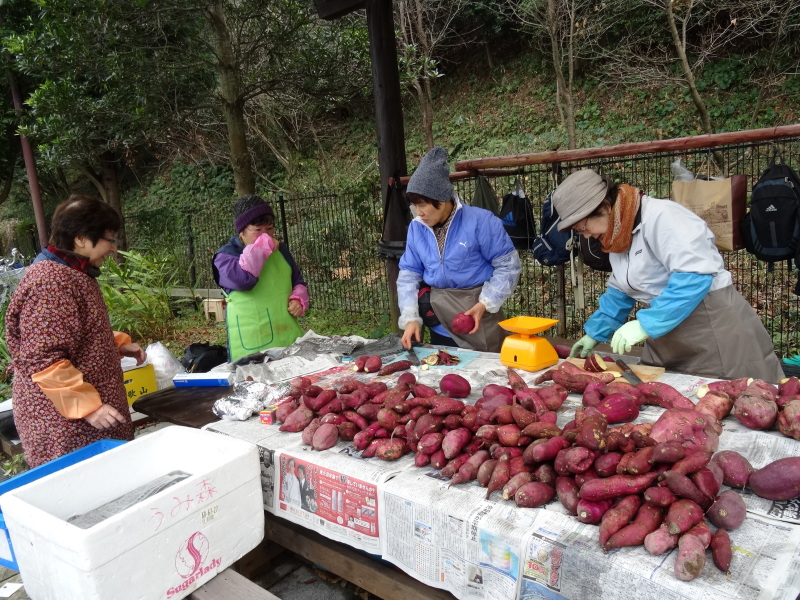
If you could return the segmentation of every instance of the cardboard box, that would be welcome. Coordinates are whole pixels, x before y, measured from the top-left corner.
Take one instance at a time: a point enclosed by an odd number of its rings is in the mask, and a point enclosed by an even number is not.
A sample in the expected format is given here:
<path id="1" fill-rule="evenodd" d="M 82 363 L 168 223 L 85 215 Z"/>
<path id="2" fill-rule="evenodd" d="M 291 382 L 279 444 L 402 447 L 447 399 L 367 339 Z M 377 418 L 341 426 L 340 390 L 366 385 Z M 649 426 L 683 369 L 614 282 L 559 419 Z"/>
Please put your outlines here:
<path id="1" fill-rule="evenodd" d="M 139 397 L 158 390 L 153 364 L 144 364 L 144 365 L 127 368 L 123 367 L 124 382 L 129 406 Z"/>
<path id="2" fill-rule="evenodd" d="M 0 495 L 39 479 L 60 470 L 123 444 L 124 440 L 109 439 L 98 441 L 10 478 L 0 483 Z M 0 564 L 15 571 L 19 570 L 4 517 L 0 511 Z"/>
<path id="3" fill-rule="evenodd" d="M 264 536 L 264 516 L 257 446 L 251 443 L 211 432 L 172 425 L 6 493 L 0 500 L 27 593 L 38 600 L 62 600 L 66 598 L 101 600 L 179 599 L 185 597 L 258 545 Z M 137 495 L 134 503 L 84 529 L 69 521 L 76 516 L 86 516 L 120 497 L 129 500 L 145 486 L 180 471 L 186 478 L 149 496 Z"/>
<path id="4" fill-rule="evenodd" d="M 217 371 L 219 372 L 195 373 L 179 373 L 174 376 L 173 382 L 176 387 L 222 387 L 232 385 L 235 374 L 234 372 L 227 372 Z"/>

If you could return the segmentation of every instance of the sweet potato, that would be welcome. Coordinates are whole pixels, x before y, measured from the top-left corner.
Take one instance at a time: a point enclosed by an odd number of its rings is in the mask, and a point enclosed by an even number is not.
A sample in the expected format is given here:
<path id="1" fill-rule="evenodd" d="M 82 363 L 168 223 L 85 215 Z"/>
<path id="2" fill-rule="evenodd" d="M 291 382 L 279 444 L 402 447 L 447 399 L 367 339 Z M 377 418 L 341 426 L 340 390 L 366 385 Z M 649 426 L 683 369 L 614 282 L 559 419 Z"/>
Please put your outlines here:
<path id="1" fill-rule="evenodd" d="M 511 415 L 514 423 L 516 423 L 521 430 L 528 425 L 539 420 L 537 414 L 530 411 L 517 404 L 516 404 L 511 407 Z"/>
<path id="2" fill-rule="evenodd" d="M 440 449 L 435 452 L 431 454 L 431 459 L 430 463 L 433 468 L 441 470 L 448 462 L 445 456 L 443 451 Z"/>
<path id="3" fill-rule="evenodd" d="M 441 446 L 446 458 L 450 459 L 458 455 L 471 440 L 472 438 L 472 434 L 467 428 L 460 428 L 448 432 L 443 438 Z"/>
<path id="4" fill-rule="evenodd" d="M 754 469 L 747 459 L 737 452 L 732 450 L 725 450 L 717 453 L 712 456 L 712 462 L 719 466 L 723 473 L 723 483 L 734 488 L 742 488 L 746 486 Z"/>
<path id="5" fill-rule="evenodd" d="M 593 465 L 595 471 L 599 477 L 608 477 L 616 473 L 616 468 L 622 457 L 622 454 L 618 452 L 608 452 L 608 453 L 597 456 Z"/>
<path id="6" fill-rule="evenodd" d="M 411 368 L 412 364 L 410 360 L 398 360 L 384 366 L 378 371 L 378 375 L 381 376 L 389 375 L 397 372 L 406 370 Z"/>
<path id="7" fill-rule="evenodd" d="M 498 459 L 492 459 L 490 458 L 483 462 L 480 466 L 477 473 L 476 479 L 481 487 L 487 487 L 493 471 L 499 461 Z"/>
<path id="8" fill-rule="evenodd" d="M 706 466 L 710 460 L 713 453 L 708 450 L 696 450 L 687 454 L 685 457 L 672 465 L 671 470 L 687 475 L 698 471 Z"/>
<path id="9" fill-rule="evenodd" d="M 667 507 L 674 503 L 678 498 L 666 487 L 653 486 L 646 489 L 643 496 L 645 501 L 655 506 L 662 507 L 662 508 Z"/>
<path id="10" fill-rule="evenodd" d="M 644 382 L 636 385 L 637 389 L 643 394 L 645 404 L 659 406 L 666 409 L 694 409 L 694 404 L 677 390 L 671 386 L 662 382 Z"/>
<path id="11" fill-rule="evenodd" d="M 494 469 L 492 470 L 491 477 L 488 483 L 486 498 L 488 500 L 492 493 L 497 490 L 501 490 L 508 482 L 510 478 L 510 461 L 508 455 L 502 455 Z"/>
<path id="12" fill-rule="evenodd" d="M 444 423 L 444 428 L 449 430 L 460 428 L 462 425 L 462 418 L 460 414 L 449 414 L 445 416 Z"/>
<path id="13" fill-rule="evenodd" d="M 661 555 L 675 548 L 678 544 L 679 536 L 670 534 L 667 526 L 662 524 L 659 528 L 647 535 L 644 540 L 644 547 L 651 555 Z"/>
<path id="14" fill-rule="evenodd" d="M 555 497 L 555 489 L 549 485 L 538 481 L 533 481 L 520 486 L 513 497 L 517 506 L 523 508 L 535 508 L 548 503 Z"/>
<path id="15" fill-rule="evenodd" d="M 701 506 L 709 506 L 712 500 L 699 490 L 689 477 L 675 471 L 669 470 L 661 474 L 660 478 L 665 482 L 669 490 L 681 498 L 690 500 Z"/>
<path id="16" fill-rule="evenodd" d="M 771 500 L 790 500 L 800 496 L 800 456 L 779 459 L 753 472 L 749 479 L 749 485 L 753 492 L 759 496 Z"/>
<path id="17" fill-rule="evenodd" d="M 364 449 L 361 454 L 362 458 L 371 458 L 375 456 L 377 449 L 379 444 L 385 440 L 381 439 L 372 439 Z"/>
<path id="18" fill-rule="evenodd" d="M 442 448 L 442 442 L 445 436 L 441 433 L 435 432 L 437 433 L 428 433 L 419 440 L 417 447 L 419 452 L 430 455 Z M 446 458 L 452 458 L 446 456 Z"/>
<path id="19" fill-rule="evenodd" d="M 779 414 L 777 420 L 777 428 L 785 436 L 790 437 L 796 440 L 800 440 L 800 400 L 793 400 L 787 404 Z"/>
<path id="20" fill-rule="evenodd" d="M 547 409 L 551 411 L 557 411 L 562 406 L 568 395 L 568 390 L 557 384 L 542 387 L 535 390 L 537 394 Z"/>
<path id="21" fill-rule="evenodd" d="M 595 479 L 599 477 L 593 468 L 590 468 L 585 471 L 575 474 L 575 480 L 579 487 L 590 480 Z"/>
<path id="22" fill-rule="evenodd" d="M 498 440 L 502 445 L 511 447 L 519 445 L 520 435 L 520 429 L 517 425 L 512 423 L 512 424 L 501 425 L 501 426 L 497 428 L 497 432 Z"/>
<path id="23" fill-rule="evenodd" d="M 635 399 L 628 395 L 620 393 L 615 393 L 607 396 L 596 407 L 606 418 L 607 422 L 610 424 L 630 422 L 636 419 L 639 414 L 639 409 Z"/>
<path id="24" fill-rule="evenodd" d="M 413 386 L 416 382 L 416 377 L 413 373 L 409 372 L 404 372 L 398 377 L 397 382 L 398 385 L 405 384 L 409 386 Z M 410 367 L 405 368 L 411 368 Z"/>
<path id="25" fill-rule="evenodd" d="M 613 381 L 614 375 L 610 373 L 591 373 L 584 371 L 579 373 L 573 372 L 569 372 L 557 369 L 553 372 L 552 377 L 553 381 L 567 390 L 573 392 L 583 393 L 589 384 L 598 380 L 604 383 L 609 383 Z M 571 363 L 561 363 L 565 365 Z"/>
<path id="26" fill-rule="evenodd" d="M 606 544 L 613 534 L 617 532 L 630 523 L 636 514 L 642 503 L 641 498 L 635 494 L 631 494 L 620 498 L 602 517 L 599 528 L 599 538 L 600 546 L 605 549 Z"/>
<path id="27" fill-rule="evenodd" d="M 729 574 L 730 565 L 732 560 L 732 547 L 730 537 L 727 531 L 723 528 L 719 528 L 712 536 L 710 546 L 714 565 L 723 572 Z"/>
<path id="28" fill-rule="evenodd" d="M 468 380 L 457 374 L 450 373 L 445 375 L 440 381 L 439 385 L 440 389 L 445 396 L 452 398 L 466 398 L 471 392 L 471 386 Z"/>
<path id="29" fill-rule="evenodd" d="M 337 426 L 331 423 L 324 423 L 319 426 L 314 433 L 312 439 L 312 447 L 316 450 L 325 450 L 331 448 L 338 442 L 339 436 Z"/>
<path id="30" fill-rule="evenodd" d="M 635 475 L 650 472 L 652 469 L 651 459 L 655 448 L 654 446 L 648 446 L 635 452 L 627 462 L 626 471 L 629 474 Z"/>
<path id="31" fill-rule="evenodd" d="M 502 493 L 503 500 L 508 500 L 513 498 L 517 491 L 521 486 L 534 480 L 533 474 L 529 472 L 520 472 L 510 478 L 503 488 Z"/>
<path id="32" fill-rule="evenodd" d="M 522 455 L 516 456 L 508 452 L 509 462 L 509 477 L 513 477 L 519 473 L 524 472 L 532 472 L 532 467 L 525 464 Z"/>
<path id="33" fill-rule="evenodd" d="M 555 488 L 558 499 L 571 515 L 577 515 L 577 507 L 579 503 L 578 491 L 579 487 L 573 478 L 568 476 L 557 476 L 555 483 Z"/>
<path id="34" fill-rule="evenodd" d="M 698 577 L 706 564 L 705 548 L 701 540 L 696 535 L 681 535 L 678 544 L 678 552 L 674 566 L 675 577 L 682 581 L 690 581 Z"/>
<path id="35" fill-rule="evenodd" d="M 382 366 L 382 360 L 380 356 L 374 355 L 368 357 L 364 365 L 364 371 L 368 373 L 378 372 Z"/>
<path id="36" fill-rule="evenodd" d="M 696 449 L 715 451 L 719 444 L 719 434 L 717 430 L 717 421 L 709 415 L 692 410 L 678 409 L 666 409 L 652 425 L 649 435 L 658 442 L 664 442 L 672 440 L 679 441 L 686 451 L 692 451 Z"/>
<path id="37" fill-rule="evenodd" d="M 311 446 L 312 444 L 313 436 L 316 431 L 322 423 L 320 418 L 315 418 L 303 429 L 302 433 L 301 438 L 304 444 Z"/>
<path id="38" fill-rule="evenodd" d="M 710 499 L 714 499 L 720 491 L 722 480 L 709 467 L 705 467 L 689 475 L 691 480 L 702 494 Z"/>
<path id="39" fill-rule="evenodd" d="M 682 459 L 685 455 L 685 450 L 679 441 L 673 440 L 658 442 L 654 448 L 653 453 L 650 459 L 652 463 L 663 463 L 672 464 Z"/>
<path id="40" fill-rule="evenodd" d="M 555 487 L 555 482 L 558 476 L 551 463 L 543 463 L 533 470 L 534 480 L 544 483 L 553 487 Z"/>
<path id="41" fill-rule="evenodd" d="M 276 411 L 276 418 L 279 422 L 284 423 L 291 413 L 295 411 L 299 407 L 299 403 L 296 399 L 279 405 Z"/>
<path id="42" fill-rule="evenodd" d="M 359 430 L 355 423 L 349 421 L 346 421 L 336 424 L 338 431 L 339 437 L 344 441 L 352 441 L 354 437 Z"/>
<path id="43" fill-rule="evenodd" d="M 604 386 L 602 393 L 605 395 L 616 393 L 622 393 L 631 396 L 637 401 L 637 405 L 640 406 L 644 404 L 644 396 L 641 390 L 640 390 L 634 385 L 630 383 L 621 381 L 614 381 Z"/>
<path id="44" fill-rule="evenodd" d="M 606 513 L 614 503 L 614 499 L 609 498 L 601 500 L 593 501 L 583 499 L 579 499 L 576 509 L 576 517 L 580 522 L 588 524 L 598 524 Z"/>
<path id="45" fill-rule="evenodd" d="M 451 478 L 457 473 L 460 468 L 471 456 L 467 454 L 462 454 L 455 458 L 450 460 L 441 470 L 441 475 L 445 477 Z"/>
<path id="46" fill-rule="evenodd" d="M 713 392 L 709 391 L 696 404 L 695 409 L 699 412 L 710 414 L 714 416 L 717 420 L 721 420 L 730 414 L 734 404 L 734 400 L 729 394 L 722 392 Z"/>
<path id="47" fill-rule="evenodd" d="M 574 474 L 582 473 L 590 468 L 598 453 L 580 446 L 574 446 L 566 449 L 564 458 L 567 471 Z"/>
<path id="48" fill-rule="evenodd" d="M 651 504 L 643 503 L 638 509 L 633 522 L 614 533 L 605 544 L 603 549 L 608 550 L 615 548 L 635 546 L 643 545 L 646 536 L 657 529 L 662 524 L 663 513 L 662 509 Z"/>
<path id="49" fill-rule="evenodd" d="M 279 429 L 280 431 L 295 432 L 301 432 L 314 418 L 314 412 L 303 405 L 299 407 L 290 414 L 289 414 L 284 422 Z"/>
<path id="50" fill-rule="evenodd" d="M 342 412 L 343 408 L 341 402 L 337 397 L 324 405 L 318 412 L 318 416 L 324 416 L 325 414 Z"/>
<path id="51" fill-rule="evenodd" d="M 710 522 L 717 527 L 732 530 L 738 528 L 743 522 L 746 516 L 746 506 L 741 496 L 734 490 L 729 489 L 721 493 L 716 499 L 707 512 L 707 517 Z"/>
<path id="52" fill-rule="evenodd" d="M 366 385 L 363 391 L 365 392 L 370 399 L 375 397 L 379 394 L 388 390 L 388 387 L 385 382 L 381 381 L 373 381 Z"/>
<path id="53" fill-rule="evenodd" d="M 575 439 L 576 444 L 592 450 L 601 452 L 607 449 L 607 418 L 601 414 L 585 417 L 579 426 L 577 435 Z"/>
<path id="54" fill-rule="evenodd" d="M 448 414 L 456 414 L 461 412 L 465 405 L 463 401 L 451 398 L 438 396 L 440 397 L 431 398 L 431 414 L 444 416 Z"/>
<path id="55" fill-rule="evenodd" d="M 587 482 L 581 487 L 579 494 L 581 499 L 594 500 L 598 500 L 643 492 L 648 487 L 655 481 L 658 476 L 656 472 L 652 472 L 637 476 L 627 475 L 615 475 L 605 478 L 594 479 Z"/>
<path id="56" fill-rule="evenodd" d="M 479 450 L 469 457 L 469 459 L 459 468 L 457 473 L 454 474 L 449 485 L 455 485 L 476 479 L 478 470 L 483 463 L 490 458 L 487 450 Z"/>
<path id="57" fill-rule="evenodd" d="M 382 460 L 389 461 L 397 460 L 404 454 L 407 449 L 405 442 L 401 439 L 395 438 L 381 439 L 376 448 L 375 456 Z"/>
<path id="58" fill-rule="evenodd" d="M 774 424 L 778 415 L 778 408 L 776 402 L 767 397 L 754 395 L 750 393 L 746 390 L 736 401 L 732 411 L 735 418 L 746 427 L 756 430 L 763 430 L 771 428 Z"/>
<path id="59" fill-rule="evenodd" d="M 703 519 L 704 514 L 702 509 L 696 502 L 683 498 L 675 502 L 669 507 L 665 521 L 671 534 L 678 534 L 686 532 Z"/>
<path id="60" fill-rule="evenodd" d="M 557 436 L 547 439 L 543 438 L 541 443 L 534 443 L 528 446 L 523 454 L 526 464 L 532 464 L 546 461 L 553 460 L 559 451 L 568 447 L 570 443 L 562 436 Z"/>

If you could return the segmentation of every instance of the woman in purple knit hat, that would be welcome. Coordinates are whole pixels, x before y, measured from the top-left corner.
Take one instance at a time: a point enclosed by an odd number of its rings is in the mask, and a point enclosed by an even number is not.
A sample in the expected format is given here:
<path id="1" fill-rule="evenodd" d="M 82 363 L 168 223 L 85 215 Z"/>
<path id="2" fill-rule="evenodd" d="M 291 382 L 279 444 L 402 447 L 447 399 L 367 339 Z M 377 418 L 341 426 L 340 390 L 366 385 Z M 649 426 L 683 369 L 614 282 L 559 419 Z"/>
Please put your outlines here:
<path id="1" fill-rule="evenodd" d="M 214 278 L 225 294 L 229 360 L 234 361 L 244 356 L 262 351 L 268 348 L 290 346 L 303 332 L 297 319 L 305 313 L 309 304 L 307 285 L 294 259 L 286 246 L 274 239 L 274 213 L 270 204 L 254 194 L 238 198 L 234 208 L 235 215 L 234 224 L 236 233 L 215 255 L 212 262 Z"/>

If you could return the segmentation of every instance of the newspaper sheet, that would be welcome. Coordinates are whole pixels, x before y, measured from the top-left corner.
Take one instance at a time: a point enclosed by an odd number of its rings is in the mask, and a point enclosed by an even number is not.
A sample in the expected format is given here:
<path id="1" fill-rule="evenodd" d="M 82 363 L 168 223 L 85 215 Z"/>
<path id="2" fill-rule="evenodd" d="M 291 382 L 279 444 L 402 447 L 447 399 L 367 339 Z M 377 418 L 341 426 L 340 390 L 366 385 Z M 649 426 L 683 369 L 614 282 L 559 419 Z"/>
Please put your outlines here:
<path id="1" fill-rule="evenodd" d="M 517 509 L 510 503 L 485 500 L 486 490 L 474 483 L 448 488 L 448 479 L 440 477 L 436 470 L 415 468 L 401 473 L 380 486 L 381 521 L 383 532 L 383 556 L 423 583 L 446 590 L 460 599 L 480 599 L 515 598 L 517 593 L 522 542 L 530 533 L 532 513 Z"/>
<path id="2" fill-rule="evenodd" d="M 674 563 L 677 549 L 661 556 L 653 556 L 641 547 L 618 549 L 605 555 L 600 548 L 598 528 L 551 511 L 535 510 L 534 529 L 526 543 L 522 563 L 520 600 L 547 598 L 630 600 L 684 600 L 739 600 L 764 599 L 796 600 L 798 575 L 792 568 L 798 561 L 797 547 L 800 542 L 800 527 L 752 516 L 738 529 L 732 532 L 733 556 L 729 578 L 714 566 L 709 556 L 704 570 L 698 578 L 689 582 L 679 581 L 674 574 Z"/>
<path id="3" fill-rule="evenodd" d="M 275 483 L 274 514 L 309 528 L 333 540 L 346 543 L 358 549 L 374 554 L 380 554 L 383 535 L 381 530 L 378 491 L 379 484 L 403 469 L 413 466 L 413 455 L 408 455 L 392 462 L 362 459 L 349 442 L 340 442 L 337 446 L 322 452 L 309 450 L 307 446 L 289 451 L 275 452 L 276 479 Z"/>

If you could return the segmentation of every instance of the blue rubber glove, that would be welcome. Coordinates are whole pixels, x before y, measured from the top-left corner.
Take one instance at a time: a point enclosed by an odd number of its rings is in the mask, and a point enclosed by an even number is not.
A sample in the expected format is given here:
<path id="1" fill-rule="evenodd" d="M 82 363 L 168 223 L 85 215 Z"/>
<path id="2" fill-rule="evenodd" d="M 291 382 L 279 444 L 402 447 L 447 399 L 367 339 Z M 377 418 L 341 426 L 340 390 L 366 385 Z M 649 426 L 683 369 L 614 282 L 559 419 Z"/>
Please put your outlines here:
<path id="1" fill-rule="evenodd" d="M 615 354 L 624 354 L 632 349 L 631 347 L 642 342 L 650 337 L 644 330 L 638 320 L 633 320 L 622 325 L 613 335 L 610 343 L 612 350 Z"/>
<path id="2" fill-rule="evenodd" d="M 585 358 L 592 350 L 596 345 L 599 342 L 589 335 L 585 335 L 577 341 L 572 347 L 569 356 L 574 357 L 578 355 L 582 358 Z"/>

